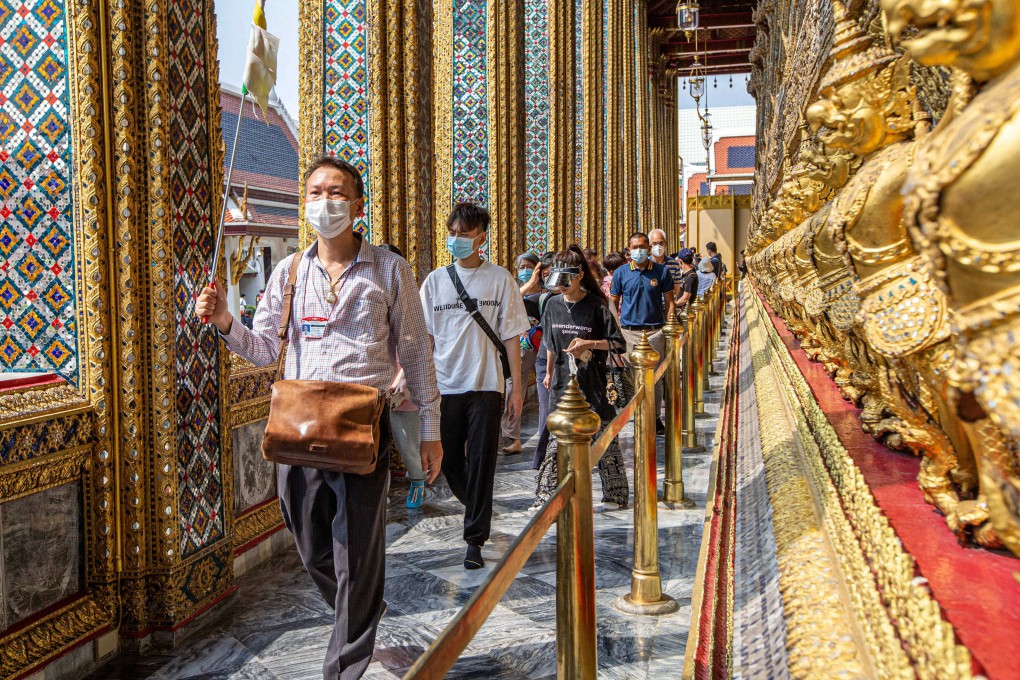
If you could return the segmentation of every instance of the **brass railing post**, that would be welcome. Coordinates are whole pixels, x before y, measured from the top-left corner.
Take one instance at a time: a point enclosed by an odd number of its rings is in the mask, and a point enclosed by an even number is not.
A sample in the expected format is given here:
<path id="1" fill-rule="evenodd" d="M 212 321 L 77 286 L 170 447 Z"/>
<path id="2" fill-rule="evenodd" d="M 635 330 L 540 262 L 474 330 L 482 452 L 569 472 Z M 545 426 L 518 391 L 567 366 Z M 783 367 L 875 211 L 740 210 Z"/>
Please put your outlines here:
<path id="1" fill-rule="evenodd" d="M 574 493 L 557 521 L 557 678 L 595 678 L 597 671 L 594 548 L 592 490 L 592 474 L 589 459 L 589 450 L 593 435 L 599 430 L 600 420 L 583 397 L 575 379 L 571 378 L 560 402 L 547 420 L 550 433 L 556 437 L 558 446 L 557 471 L 559 484 L 572 472 L 574 481 Z"/>
<path id="2" fill-rule="evenodd" d="M 627 613 L 658 615 L 673 612 L 680 608 L 676 601 L 662 593 L 658 556 L 656 431 L 655 433 L 656 407 L 654 395 L 655 368 L 660 356 L 648 342 L 648 333 L 644 332 L 640 341 L 629 356 L 635 375 L 635 384 L 644 386 L 634 415 L 634 561 L 630 593 L 622 596 L 613 603 L 616 608 Z"/>
<path id="3" fill-rule="evenodd" d="M 705 327 L 706 331 L 706 341 L 705 384 L 704 389 L 708 391 L 709 387 L 707 376 L 717 374 L 714 367 L 715 359 L 716 305 L 718 286 L 718 279 L 715 279 L 710 287 L 705 293 L 707 314 Z"/>
<path id="4" fill-rule="evenodd" d="M 664 378 L 665 384 L 666 429 L 665 434 L 665 477 L 663 485 L 663 502 L 673 507 L 693 507 L 693 502 L 685 496 L 684 489 L 682 465 L 682 448 L 683 402 L 691 400 L 683 395 L 682 363 L 683 339 L 684 329 L 673 315 L 663 328 L 669 354 L 668 365 Z"/>
<path id="5" fill-rule="evenodd" d="M 694 397 L 696 390 L 696 352 L 695 315 L 686 308 L 681 308 L 679 315 L 680 322 L 684 325 L 684 329 L 687 339 L 683 346 L 683 381 L 684 397 L 682 401 L 683 443 L 684 450 L 690 452 L 701 452 L 705 450 L 703 446 L 698 445 L 696 435 Z"/>
<path id="6" fill-rule="evenodd" d="M 699 362 L 699 373 L 702 393 L 710 391 L 709 372 L 710 361 L 709 350 L 711 339 L 711 312 L 709 308 L 709 301 L 707 292 L 699 296 L 699 335 L 701 342 L 701 354 Z M 698 415 L 704 415 L 704 404 L 702 399 L 702 408 Z"/>
<path id="7" fill-rule="evenodd" d="M 690 309 L 688 315 L 690 331 L 690 340 L 693 345 L 693 393 L 694 411 L 695 417 L 707 417 L 704 402 L 704 387 L 705 383 L 704 372 L 705 354 L 704 350 L 705 346 L 704 340 L 706 315 L 704 305 L 704 300 L 702 296 L 695 296 L 691 302 Z"/>

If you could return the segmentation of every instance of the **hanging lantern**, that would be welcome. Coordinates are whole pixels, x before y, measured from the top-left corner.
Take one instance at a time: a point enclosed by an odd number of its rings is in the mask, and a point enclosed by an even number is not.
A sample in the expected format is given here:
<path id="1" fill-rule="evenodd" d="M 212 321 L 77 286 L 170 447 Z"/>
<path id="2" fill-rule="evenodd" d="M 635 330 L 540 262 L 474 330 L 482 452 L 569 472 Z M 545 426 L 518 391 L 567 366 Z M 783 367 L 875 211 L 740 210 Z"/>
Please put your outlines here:
<path id="1" fill-rule="evenodd" d="M 706 151 L 710 148 L 712 140 L 713 130 L 709 118 L 710 114 L 706 111 L 703 121 L 702 128 L 702 139 L 704 147 Z"/>
<path id="2" fill-rule="evenodd" d="M 692 31 L 698 28 L 699 24 L 699 13 L 700 9 L 699 4 L 696 0 L 694 1 L 680 0 L 676 6 L 678 29 L 688 32 Z"/>
<path id="3" fill-rule="evenodd" d="M 688 80 L 690 87 L 690 94 L 697 103 L 704 94 L 704 87 L 705 83 L 704 68 L 700 63 L 696 55 L 695 59 L 690 69 L 690 74 Z"/>

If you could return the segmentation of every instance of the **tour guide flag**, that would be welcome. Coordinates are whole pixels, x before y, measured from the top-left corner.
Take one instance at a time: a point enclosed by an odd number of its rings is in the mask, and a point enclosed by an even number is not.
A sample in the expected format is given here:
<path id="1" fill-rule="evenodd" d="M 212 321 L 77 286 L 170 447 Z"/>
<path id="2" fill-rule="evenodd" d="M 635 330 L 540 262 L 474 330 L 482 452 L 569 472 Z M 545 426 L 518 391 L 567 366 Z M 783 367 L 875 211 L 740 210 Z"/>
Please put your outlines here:
<path id="1" fill-rule="evenodd" d="M 277 60 L 279 38 L 269 33 L 264 12 L 265 0 L 257 0 L 254 10 L 250 35 L 246 58 L 245 72 L 242 81 L 242 94 L 250 95 L 260 106 L 264 118 L 270 92 L 276 82 Z"/>
<path id="2" fill-rule="evenodd" d="M 211 287 L 216 287 L 216 271 L 219 260 L 227 208 L 230 195 L 232 173 L 240 134 L 244 104 L 247 97 L 251 96 L 259 104 L 265 120 L 269 94 L 275 84 L 279 39 L 268 32 L 264 11 L 266 0 L 256 0 L 247 52 L 245 69 L 242 81 L 242 94 L 229 162 L 225 180 L 225 187 L 212 264 L 209 274 Z"/>

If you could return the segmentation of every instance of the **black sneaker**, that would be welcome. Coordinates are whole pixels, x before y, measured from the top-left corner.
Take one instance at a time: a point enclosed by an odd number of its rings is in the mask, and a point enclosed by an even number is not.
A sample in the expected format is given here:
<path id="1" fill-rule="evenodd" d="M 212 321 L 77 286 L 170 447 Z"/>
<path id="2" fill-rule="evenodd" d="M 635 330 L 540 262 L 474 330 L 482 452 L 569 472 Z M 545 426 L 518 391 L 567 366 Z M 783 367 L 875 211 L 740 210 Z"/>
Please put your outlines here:
<path id="1" fill-rule="evenodd" d="M 655 427 L 657 435 L 661 435 L 665 433 L 665 425 L 661 419 L 657 419 Z"/>
<path id="2" fill-rule="evenodd" d="M 468 544 L 464 561 L 464 568 L 468 570 L 480 569 L 484 567 L 484 561 L 481 555 L 481 546 L 472 544 Z"/>

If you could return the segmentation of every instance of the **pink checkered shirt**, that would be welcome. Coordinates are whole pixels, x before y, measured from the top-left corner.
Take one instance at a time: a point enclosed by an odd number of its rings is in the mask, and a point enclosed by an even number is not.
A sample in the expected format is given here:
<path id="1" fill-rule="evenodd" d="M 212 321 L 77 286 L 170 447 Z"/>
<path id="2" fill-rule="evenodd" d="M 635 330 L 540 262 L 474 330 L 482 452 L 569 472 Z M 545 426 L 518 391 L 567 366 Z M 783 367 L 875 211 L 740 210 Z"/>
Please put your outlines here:
<path id="1" fill-rule="evenodd" d="M 282 312 L 284 288 L 293 256 L 304 258 L 298 268 L 284 369 L 284 379 L 323 380 L 364 384 L 387 390 L 394 379 L 398 364 L 404 368 L 411 398 L 420 410 L 422 441 L 440 441 L 440 401 L 433 360 L 433 342 L 426 326 L 417 287 L 411 268 L 402 257 L 362 241 L 357 258 L 343 274 L 336 290 L 338 301 L 331 305 L 326 302 L 330 279 L 328 273 L 316 256 L 317 242 L 304 252 L 288 256 L 275 267 L 254 316 L 252 330 L 235 319 L 228 334 L 222 336 L 229 349 L 258 366 L 265 366 L 277 361 L 279 346 L 277 331 Z M 321 340 L 302 337 L 301 320 L 315 317 L 326 319 L 326 331 Z"/>

